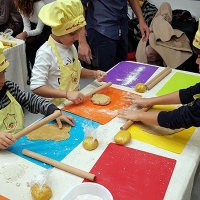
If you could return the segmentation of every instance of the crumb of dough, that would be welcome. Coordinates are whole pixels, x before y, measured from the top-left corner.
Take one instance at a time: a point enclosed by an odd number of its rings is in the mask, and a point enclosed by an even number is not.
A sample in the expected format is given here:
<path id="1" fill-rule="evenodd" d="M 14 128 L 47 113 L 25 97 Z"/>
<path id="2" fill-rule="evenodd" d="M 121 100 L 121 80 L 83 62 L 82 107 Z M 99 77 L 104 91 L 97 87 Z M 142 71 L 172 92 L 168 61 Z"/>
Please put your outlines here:
<path id="1" fill-rule="evenodd" d="M 95 94 L 91 97 L 91 101 L 95 104 L 100 105 L 107 105 L 111 102 L 111 98 L 108 96 L 104 94 Z"/>
<path id="2" fill-rule="evenodd" d="M 57 125 L 58 124 L 45 124 L 45 125 L 35 130 L 28 134 L 27 133 L 27 138 L 30 140 L 52 140 L 59 141 L 64 140 L 70 137 L 70 134 L 68 133 L 71 129 L 72 128 L 68 125 L 63 125 L 62 129 L 59 129 Z"/>

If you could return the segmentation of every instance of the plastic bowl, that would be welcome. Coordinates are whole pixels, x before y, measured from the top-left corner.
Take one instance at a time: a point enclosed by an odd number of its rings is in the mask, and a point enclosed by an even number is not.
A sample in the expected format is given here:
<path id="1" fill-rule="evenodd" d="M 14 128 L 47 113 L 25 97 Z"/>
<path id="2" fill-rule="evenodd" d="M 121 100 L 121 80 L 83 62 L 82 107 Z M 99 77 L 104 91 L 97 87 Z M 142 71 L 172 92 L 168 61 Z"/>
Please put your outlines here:
<path id="1" fill-rule="evenodd" d="M 62 195 L 61 200 L 74 200 L 80 195 L 86 195 L 84 194 L 94 195 L 101 198 L 101 199 L 106 200 L 113 200 L 113 197 L 109 190 L 103 186 L 99 184 L 95 183 L 86 182 L 77 185 L 71 188 L 70 188 Z"/>

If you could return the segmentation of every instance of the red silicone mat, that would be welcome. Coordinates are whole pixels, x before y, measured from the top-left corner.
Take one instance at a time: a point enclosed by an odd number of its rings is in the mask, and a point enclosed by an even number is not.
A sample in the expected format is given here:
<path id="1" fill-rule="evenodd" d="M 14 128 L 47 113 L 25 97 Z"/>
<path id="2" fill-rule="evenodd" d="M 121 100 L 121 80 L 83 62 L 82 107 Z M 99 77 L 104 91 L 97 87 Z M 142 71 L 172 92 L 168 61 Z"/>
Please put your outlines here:
<path id="1" fill-rule="evenodd" d="M 112 193 L 114 200 L 163 200 L 169 183 L 176 163 L 176 160 L 160 156 L 146 152 L 123 146 L 118 145 L 114 143 L 110 143 L 93 167 L 90 172 L 96 174 L 96 178 L 95 182 L 103 185 Z M 85 179 L 84 182 L 88 182 Z"/>

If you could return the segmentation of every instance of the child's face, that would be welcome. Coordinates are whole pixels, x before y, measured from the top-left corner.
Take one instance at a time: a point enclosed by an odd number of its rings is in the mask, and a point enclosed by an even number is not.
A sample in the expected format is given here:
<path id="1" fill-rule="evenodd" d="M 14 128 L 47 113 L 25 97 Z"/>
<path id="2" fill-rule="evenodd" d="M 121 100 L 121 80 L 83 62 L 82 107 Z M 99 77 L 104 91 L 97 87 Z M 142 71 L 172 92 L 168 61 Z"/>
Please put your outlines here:
<path id="1" fill-rule="evenodd" d="M 59 36 L 59 41 L 66 46 L 70 47 L 70 45 L 71 47 L 73 43 L 79 39 L 79 34 L 81 29 L 79 29 L 74 32 L 67 34 L 68 35 Z"/>
<path id="2" fill-rule="evenodd" d="M 1 72 L 0 73 L 0 89 L 1 91 L 5 83 L 5 70 Z"/>

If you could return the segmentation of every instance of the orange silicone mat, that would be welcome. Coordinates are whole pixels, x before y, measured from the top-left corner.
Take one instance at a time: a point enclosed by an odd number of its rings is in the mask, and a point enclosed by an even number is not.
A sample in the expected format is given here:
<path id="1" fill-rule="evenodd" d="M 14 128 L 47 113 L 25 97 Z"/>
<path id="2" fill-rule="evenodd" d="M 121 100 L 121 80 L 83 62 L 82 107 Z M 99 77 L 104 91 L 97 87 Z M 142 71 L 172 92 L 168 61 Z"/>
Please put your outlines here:
<path id="1" fill-rule="evenodd" d="M 0 200 L 9 200 L 9 199 L 1 195 L 0 196 Z"/>
<path id="2" fill-rule="evenodd" d="M 131 92 L 129 92 L 111 87 L 108 87 L 97 93 L 101 94 L 105 94 L 111 98 L 111 103 L 105 106 L 98 105 L 94 105 L 90 100 L 90 97 L 86 97 L 85 101 L 82 103 L 78 105 L 72 105 L 64 107 L 62 109 L 83 117 L 87 118 L 94 121 L 104 124 L 108 122 L 117 116 L 119 110 L 129 107 L 132 103 L 125 101 L 125 96 L 135 95 L 139 96 L 141 96 Z"/>

